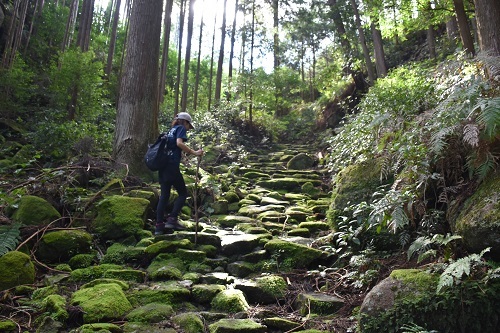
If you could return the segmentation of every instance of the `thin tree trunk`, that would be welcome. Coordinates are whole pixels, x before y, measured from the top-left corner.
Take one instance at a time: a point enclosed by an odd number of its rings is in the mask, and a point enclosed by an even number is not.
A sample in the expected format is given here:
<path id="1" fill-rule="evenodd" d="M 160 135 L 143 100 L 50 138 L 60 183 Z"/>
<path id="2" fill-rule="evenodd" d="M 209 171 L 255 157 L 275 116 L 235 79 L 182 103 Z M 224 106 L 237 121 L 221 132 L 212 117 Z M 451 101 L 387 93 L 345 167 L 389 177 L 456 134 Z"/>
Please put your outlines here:
<path id="1" fill-rule="evenodd" d="M 223 69 L 224 53 L 224 49 L 226 33 L 226 22 L 227 0 L 224 0 L 224 4 L 223 15 L 221 30 L 221 41 L 219 50 L 219 54 L 217 72 L 216 76 L 215 101 L 216 105 L 220 104 L 222 85 L 222 75 Z"/>
<path id="2" fill-rule="evenodd" d="M 33 13 L 30 23 L 28 33 L 26 37 L 26 42 L 24 46 L 24 52 L 26 52 L 28 48 L 31 37 L 34 30 L 35 22 L 38 21 L 41 16 L 41 12 L 43 8 L 43 0 L 37 0 L 34 6 Z"/>
<path id="3" fill-rule="evenodd" d="M 231 33 L 230 53 L 229 58 L 229 67 L 228 71 L 229 85 L 229 91 L 227 99 L 228 101 L 231 100 L 232 81 L 233 73 L 233 68 L 234 46 L 235 42 L 236 26 L 236 20 L 238 9 L 238 0 L 235 1 L 234 14 L 233 23 Z"/>
<path id="4" fill-rule="evenodd" d="M 467 15 L 466 16 L 463 0 L 453 0 L 455 11 L 457 17 L 457 21 L 462 42 L 465 52 L 471 55 L 475 54 L 474 44 L 471 32 L 469 26 Z"/>
<path id="5" fill-rule="evenodd" d="M 385 77 L 387 74 L 387 68 L 385 60 L 385 55 L 383 46 L 383 42 L 381 32 L 373 22 L 371 25 L 372 34 L 374 43 L 374 47 L 375 61 L 378 77 Z"/>
<path id="6" fill-rule="evenodd" d="M 17 0 L 14 4 L 13 12 L 11 19 L 9 27 L 7 31 L 7 35 L 3 57 L 2 62 L 2 68 L 11 68 L 17 51 L 20 44 L 20 39 L 22 34 L 24 22 L 26 15 L 28 0 Z"/>
<path id="7" fill-rule="evenodd" d="M 200 29 L 199 33 L 198 46 L 198 53 L 197 60 L 196 75 L 195 80 L 193 108 L 195 112 L 197 110 L 198 102 L 198 96 L 200 77 L 201 55 L 203 31 L 204 23 L 204 19 L 203 14 L 202 12 L 201 18 Z"/>
<path id="8" fill-rule="evenodd" d="M 213 74 L 214 60 L 215 45 L 215 41 L 216 25 L 217 17 L 215 17 L 214 20 L 214 27 L 212 37 L 211 55 L 210 68 L 209 82 L 208 97 L 208 105 L 207 107 L 210 112 L 211 108 L 212 96 Z"/>
<path id="9" fill-rule="evenodd" d="M 181 0 L 180 18 L 179 27 L 179 35 L 178 52 L 177 67 L 177 71 L 175 83 L 175 102 L 174 109 L 176 115 L 179 111 L 179 107 L 180 85 L 181 70 L 182 58 L 182 47 L 183 39 L 184 27 L 186 0 Z"/>
<path id="10" fill-rule="evenodd" d="M 114 8 L 111 33 L 110 40 L 107 58 L 107 64 L 105 72 L 107 78 L 109 81 L 111 74 L 116 42 L 118 25 L 119 21 L 119 16 L 121 4 L 121 0 L 114 0 Z"/>
<path id="11" fill-rule="evenodd" d="M 355 20 L 358 31 L 358 36 L 363 52 L 367 69 L 369 79 L 372 84 L 375 82 L 375 74 L 371 60 L 364 33 L 361 23 L 361 21 L 357 5 L 356 0 L 350 0 L 351 5 L 353 9 L 355 16 Z"/>
<path id="12" fill-rule="evenodd" d="M 182 92 L 181 109 L 185 113 L 187 109 L 188 89 L 188 84 L 189 70 L 191 58 L 191 51 L 193 30 L 194 18 L 194 4 L 195 0 L 189 0 L 188 21 L 188 26 L 186 46 L 186 53 L 184 61 L 184 71 Z"/>
<path id="13" fill-rule="evenodd" d="M 435 59 L 436 57 L 435 35 L 434 29 L 432 25 L 428 27 L 427 32 L 427 40 L 429 52 L 429 55 L 430 59 Z"/>
<path id="14" fill-rule="evenodd" d="M 154 119 L 158 113 L 158 76 L 162 10 L 163 0 L 135 0 L 132 8 L 124 66 L 121 81 L 116 120 L 115 134 L 113 148 L 113 155 L 118 167 L 126 167 L 129 172 L 136 175 L 148 172 L 142 159 L 137 156 L 143 156 L 148 143 L 154 140 L 158 132 Z"/>
<path id="15" fill-rule="evenodd" d="M 255 35 L 255 0 L 254 0 L 252 6 L 252 15 L 251 34 L 250 57 L 250 80 L 249 103 L 249 121 L 250 129 L 253 125 L 253 73 L 254 57 Z"/>
<path id="16" fill-rule="evenodd" d="M 79 0 L 73 0 L 70 7 L 70 13 L 69 13 L 63 40 L 61 47 L 61 51 L 64 52 L 71 44 L 72 38 L 74 31 L 78 12 Z"/>
<path id="17" fill-rule="evenodd" d="M 80 48 L 83 53 L 89 50 L 92 25 L 93 17 L 93 13 L 95 0 L 84 0 L 83 5 L 83 9 L 80 20 L 79 32 L 77 38 L 77 44 Z"/>
<path id="18" fill-rule="evenodd" d="M 275 69 L 275 72 L 280 65 L 280 56 L 279 33 L 279 0 L 272 0 L 273 23 L 273 48 L 274 62 L 273 67 L 274 65 L 274 71 Z"/>
<path id="19" fill-rule="evenodd" d="M 163 104 L 165 94 L 166 84 L 166 80 L 168 65 L 169 46 L 170 42 L 171 19 L 173 4 L 173 0 L 167 0 L 165 6 L 164 22 L 163 43 L 162 56 L 160 73 L 159 96 L 159 102 Z"/>

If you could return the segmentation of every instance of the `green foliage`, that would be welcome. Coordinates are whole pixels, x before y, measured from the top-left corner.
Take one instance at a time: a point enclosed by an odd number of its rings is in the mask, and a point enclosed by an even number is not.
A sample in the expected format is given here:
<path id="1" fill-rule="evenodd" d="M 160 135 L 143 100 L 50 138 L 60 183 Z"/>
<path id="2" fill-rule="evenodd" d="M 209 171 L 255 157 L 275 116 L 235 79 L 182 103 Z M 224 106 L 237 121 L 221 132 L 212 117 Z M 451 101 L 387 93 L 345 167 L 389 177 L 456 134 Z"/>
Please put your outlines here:
<path id="1" fill-rule="evenodd" d="M 20 56 L 16 56 L 12 68 L 8 69 L 0 68 L 0 94 L 2 97 L 0 100 L 0 110 L 2 110 L 2 117 L 9 118 L 13 118 L 21 116 L 20 109 L 23 110 L 26 103 L 34 92 L 34 87 L 33 82 L 34 74 Z"/>
<path id="2" fill-rule="evenodd" d="M 72 49 L 60 54 L 57 60 L 51 67 L 51 84 L 52 102 L 55 107 L 62 110 L 64 109 L 68 114 L 68 119 L 89 120 L 96 116 L 101 111 L 102 105 L 103 90 L 102 71 L 102 64 L 94 61 L 94 52 L 82 52 L 76 49 Z"/>
<path id="3" fill-rule="evenodd" d="M 450 251 L 450 242 L 463 238 L 461 236 L 448 234 L 446 235 L 436 234 L 431 237 L 425 236 L 421 236 L 416 239 L 409 247 L 407 253 L 407 257 L 409 261 L 415 254 L 418 254 L 417 262 L 419 263 L 423 260 L 431 256 L 436 256 L 437 252 L 436 247 L 445 247 L 445 250 L 449 255 Z"/>
<path id="4" fill-rule="evenodd" d="M 8 252 L 14 250 L 17 246 L 19 242 L 20 238 L 20 231 L 21 223 L 15 223 L 11 225 L 0 225 L 0 256 L 2 256 Z"/>
<path id="5" fill-rule="evenodd" d="M 483 255 L 491 249 L 487 248 L 479 254 L 472 254 L 466 257 L 461 258 L 455 261 L 453 261 L 449 264 L 441 275 L 439 281 L 437 288 L 437 292 L 439 292 L 444 288 L 451 287 L 451 286 L 460 284 L 464 278 L 472 278 L 474 274 L 477 274 L 481 268 L 489 265 L 483 260 Z"/>

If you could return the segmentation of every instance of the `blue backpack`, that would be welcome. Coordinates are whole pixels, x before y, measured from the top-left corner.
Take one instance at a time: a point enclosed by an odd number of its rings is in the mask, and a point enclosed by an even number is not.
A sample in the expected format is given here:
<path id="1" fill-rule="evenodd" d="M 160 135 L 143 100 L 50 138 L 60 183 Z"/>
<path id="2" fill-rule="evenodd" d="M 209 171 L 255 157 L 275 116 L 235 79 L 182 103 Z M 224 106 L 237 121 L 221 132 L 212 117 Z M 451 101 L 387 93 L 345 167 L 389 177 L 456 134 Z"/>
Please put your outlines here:
<path id="1" fill-rule="evenodd" d="M 148 149 L 144 157 L 145 165 L 152 171 L 157 171 L 168 163 L 169 157 L 165 148 L 167 141 L 167 137 L 163 132 L 158 138 L 154 144 L 149 145 Z"/>

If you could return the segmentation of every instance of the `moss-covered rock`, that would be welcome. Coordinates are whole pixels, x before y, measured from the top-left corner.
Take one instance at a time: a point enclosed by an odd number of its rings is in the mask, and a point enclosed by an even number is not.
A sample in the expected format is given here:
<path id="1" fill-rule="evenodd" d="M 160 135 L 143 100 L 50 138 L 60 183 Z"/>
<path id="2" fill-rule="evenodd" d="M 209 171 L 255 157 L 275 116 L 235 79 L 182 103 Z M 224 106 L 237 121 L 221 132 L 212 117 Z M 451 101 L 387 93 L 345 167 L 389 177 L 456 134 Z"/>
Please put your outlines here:
<path id="1" fill-rule="evenodd" d="M 103 333 L 122 333 L 122 329 L 117 325 L 110 323 L 92 323 L 90 324 L 85 324 L 79 327 L 75 333 L 90 333 L 94 332 Z"/>
<path id="2" fill-rule="evenodd" d="M 295 308 L 303 315 L 305 316 L 309 314 L 324 315 L 334 314 L 336 312 L 345 304 L 344 300 L 338 297 L 321 293 L 310 292 L 308 293 L 299 293 L 294 303 Z"/>
<path id="3" fill-rule="evenodd" d="M 283 298 L 287 290 L 287 285 L 285 281 L 281 276 L 275 275 L 268 275 L 251 280 L 239 280 L 235 285 L 236 289 L 243 291 L 249 303 L 254 304 L 272 304 Z"/>
<path id="4" fill-rule="evenodd" d="M 13 221 L 26 225 L 46 225 L 55 220 L 59 219 L 61 216 L 59 212 L 46 200 L 42 198 L 35 196 L 28 195 L 20 198 L 17 208 L 12 217 Z"/>
<path id="5" fill-rule="evenodd" d="M 257 220 L 250 217 L 233 215 L 222 215 L 217 218 L 217 221 L 221 227 L 233 228 L 239 224 L 248 223 L 250 224 L 257 223 Z"/>
<path id="6" fill-rule="evenodd" d="M 310 156 L 304 153 L 299 153 L 289 160 L 287 164 L 287 169 L 290 170 L 303 170 L 307 169 L 312 168 L 312 167 L 314 163 L 314 159 Z"/>
<path id="7" fill-rule="evenodd" d="M 122 317 L 132 309 L 131 305 L 120 286 L 111 282 L 110 284 L 100 284 L 93 287 L 78 290 L 72 295 L 71 304 L 80 306 L 84 312 L 83 318 L 85 323 L 91 323 L 109 320 L 118 319 Z"/>
<path id="8" fill-rule="evenodd" d="M 190 240 L 186 239 L 174 241 L 165 240 L 161 240 L 152 244 L 145 249 L 145 253 L 150 257 L 154 257 L 162 253 L 172 253 L 176 252 L 180 248 L 187 249 L 191 249 L 195 246 Z"/>
<path id="9" fill-rule="evenodd" d="M 95 279 L 102 278 L 104 277 L 106 271 L 113 270 L 122 269 L 122 266 L 118 265 L 108 264 L 104 264 L 100 265 L 92 266 L 86 268 L 78 269 L 73 270 L 70 274 L 71 280 L 77 282 L 89 282 Z"/>
<path id="10" fill-rule="evenodd" d="M 500 197 L 500 171 L 498 174 L 485 180 L 472 196 L 465 202 L 456 221 L 449 221 L 454 233 L 461 235 L 468 250 L 475 253 L 479 253 L 487 247 L 491 248 L 489 255 L 496 260 L 500 260 L 500 200 L 497 199 Z"/>
<path id="11" fill-rule="evenodd" d="M 295 331 L 293 330 L 297 328 L 302 325 L 300 324 L 283 318 L 275 317 L 271 317 L 269 318 L 264 318 L 263 322 L 269 329 L 277 331 Z"/>
<path id="12" fill-rule="evenodd" d="M 146 272 L 140 270 L 128 269 L 111 269 L 104 272 L 103 277 L 109 279 L 115 279 L 140 283 L 144 282 L 146 279 Z"/>
<path id="13" fill-rule="evenodd" d="M 439 276 L 422 270 L 414 269 L 394 270 L 390 276 L 382 281 L 369 292 L 362 303 L 359 314 L 359 321 L 360 331 L 364 333 L 392 333 L 399 332 L 403 325 L 416 324 L 429 330 L 434 330 L 445 333 L 460 332 L 485 332 L 490 333 L 497 332 L 500 318 L 500 284 L 496 281 L 490 284 L 477 284 L 480 282 L 466 281 L 458 285 L 449 288 L 444 292 L 436 293 Z"/>
<path id="14" fill-rule="evenodd" d="M 47 262 L 51 263 L 58 262 L 63 262 L 68 260 L 75 255 L 80 254 L 85 254 L 91 252 L 92 241 L 92 237 L 88 232 L 81 230 L 57 230 L 59 231 L 54 231 L 44 234 L 39 243 L 37 251 L 37 257 L 43 262 Z"/>
<path id="15" fill-rule="evenodd" d="M 192 296 L 195 302 L 202 304 L 209 304 L 218 293 L 226 289 L 225 285 L 211 284 L 197 284 L 192 287 Z"/>
<path id="16" fill-rule="evenodd" d="M 241 290 L 233 289 L 227 289 L 218 293 L 211 302 L 212 310 L 230 313 L 235 313 L 245 311 L 249 309 L 249 306 L 246 299 L 244 294 Z"/>
<path id="17" fill-rule="evenodd" d="M 97 215 L 93 222 L 92 226 L 96 233 L 100 235 L 103 239 L 115 240 L 135 235 L 144 228 L 144 223 L 149 201 L 145 199 L 115 195 L 102 200 L 97 206 Z"/>
<path id="18" fill-rule="evenodd" d="M 0 257 L 0 291 L 24 284 L 33 284 L 35 279 L 35 268 L 30 258 L 27 254 L 17 251 L 10 251 Z"/>
<path id="19" fill-rule="evenodd" d="M 332 201 L 330 209 L 327 213 L 330 222 L 336 229 L 337 225 L 336 219 L 340 211 L 345 214 L 344 209 L 351 205 L 363 202 L 370 202 L 373 194 L 376 190 L 380 186 L 393 180 L 386 180 L 386 182 L 381 182 L 380 178 L 381 170 L 381 160 L 369 160 L 348 166 L 339 172 L 335 178 L 332 194 Z"/>
<path id="20" fill-rule="evenodd" d="M 16 323 L 11 320 L 2 320 L 4 319 L 0 320 L 0 332 L 11 333 L 17 332 L 17 327 Z"/>
<path id="21" fill-rule="evenodd" d="M 287 270 L 294 268 L 306 268 L 315 263 L 319 259 L 324 257 L 327 255 L 322 251 L 308 247 L 303 245 L 281 240 L 277 239 L 273 239 L 265 244 L 264 248 L 271 253 L 271 256 L 275 256 L 280 264 L 280 268 Z"/>
<path id="22" fill-rule="evenodd" d="M 77 254 L 69 259 L 68 263 L 72 270 L 77 269 L 90 267 L 92 264 L 96 263 L 97 258 L 95 254 Z"/>
<path id="23" fill-rule="evenodd" d="M 190 299 L 190 291 L 184 286 L 172 281 L 157 283 L 153 286 L 149 287 L 141 287 L 128 292 L 128 298 L 134 306 L 152 303 L 159 303 L 168 304 L 175 306 L 187 301 Z"/>
<path id="24" fill-rule="evenodd" d="M 175 313 L 171 305 L 159 303 L 150 303 L 139 307 L 133 310 L 126 315 L 126 319 L 132 322 L 155 323 L 168 319 Z"/>
<path id="25" fill-rule="evenodd" d="M 172 318 L 172 321 L 182 329 L 186 333 L 195 333 L 204 332 L 204 324 L 199 314 L 188 312 L 177 315 Z"/>
<path id="26" fill-rule="evenodd" d="M 185 270 L 185 266 L 181 259 L 177 258 L 173 258 L 166 256 L 158 256 L 150 264 L 147 269 L 149 276 L 153 281 L 172 280 L 180 280 L 182 277 Z"/>
<path id="27" fill-rule="evenodd" d="M 42 309 L 46 312 L 50 313 L 50 316 L 54 319 L 58 321 L 64 322 L 70 317 L 66 309 L 66 300 L 62 295 L 53 294 L 55 295 L 50 295 L 45 298 L 42 302 Z"/>
<path id="28" fill-rule="evenodd" d="M 248 333 L 263 333 L 267 332 L 267 327 L 254 321 L 250 319 L 222 319 L 208 326 L 210 333 L 239 333 L 243 332 Z"/>

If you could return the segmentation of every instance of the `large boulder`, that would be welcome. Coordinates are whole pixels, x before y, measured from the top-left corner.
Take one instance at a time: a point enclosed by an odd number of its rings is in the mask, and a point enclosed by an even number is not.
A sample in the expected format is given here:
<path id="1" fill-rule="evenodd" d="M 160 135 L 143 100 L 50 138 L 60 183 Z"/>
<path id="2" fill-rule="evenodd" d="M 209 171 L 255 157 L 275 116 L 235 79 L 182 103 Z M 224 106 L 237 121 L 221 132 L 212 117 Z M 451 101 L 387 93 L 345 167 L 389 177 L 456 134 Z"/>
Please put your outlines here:
<path id="1" fill-rule="evenodd" d="M 90 253 L 92 244 L 92 236 L 88 233 L 82 230 L 60 230 L 47 233 L 42 237 L 37 250 L 37 257 L 43 262 L 62 262 L 68 260 L 75 255 L 79 254 Z"/>
<path id="2" fill-rule="evenodd" d="M 495 175 L 485 180 L 472 196 L 466 200 L 456 220 L 450 222 L 452 230 L 455 234 L 462 236 L 465 245 L 470 252 L 478 253 L 488 247 L 491 247 L 490 254 L 495 260 L 500 260 L 500 200 L 498 200 L 500 193 L 500 172 Z"/>
<path id="3" fill-rule="evenodd" d="M 8 289 L 19 285 L 28 284 L 33 284 L 35 279 L 35 268 L 30 258 L 27 254 L 17 251 L 11 251 L 0 257 L 0 291 Z"/>
<path id="4" fill-rule="evenodd" d="M 304 153 L 299 153 L 289 160 L 287 164 L 287 169 L 299 170 L 303 170 L 308 169 L 313 167 L 314 163 L 314 159 L 308 155 Z"/>
<path id="5" fill-rule="evenodd" d="M 138 198 L 115 195 L 102 200 L 97 206 L 97 215 L 93 222 L 92 226 L 96 233 L 100 235 L 103 239 L 110 240 L 120 239 L 135 235 L 144 228 L 147 210 L 150 204 L 149 200 Z"/>
<path id="6" fill-rule="evenodd" d="M 18 204 L 18 207 L 11 218 L 16 222 L 26 225 L 46 225 L 57 219 L 61 217 L 60 213 L 47 201 L 40 197 L 28 195 L 21 198 Z"/>
<path id="7" fill-rule="evenodd" d="M 404 325 L 416 324 L 424 328 L 428 331 L 433 330 L 444 333 L 461 332 L 497 332 L 500 315 L 500 283 L 495 282 L 478 286 L 478 282 L 470 282 L 464 281 L 459 285 L 452 286 L 440 293 L 436 292 L 439 279 L 439 275 L 416 269 L 404 269 L 393 271 L 390 276 L 380 282 L 365 297 L 359 311 L 359 333 L 399 333 Z"/>
<path id="8" fill-rule="evenodd" d="M 104 322 L 115 319 L 120 319 L 132 309 L 131 305 L 120 286 L 114 283 L 110 283 L 108 284 L 101 284 L 91 287 L 79 290 L 74 293 L 71 300 L 71 304 L 75 306 L 80 306 L 84 312 L 84 323 Z"/>

